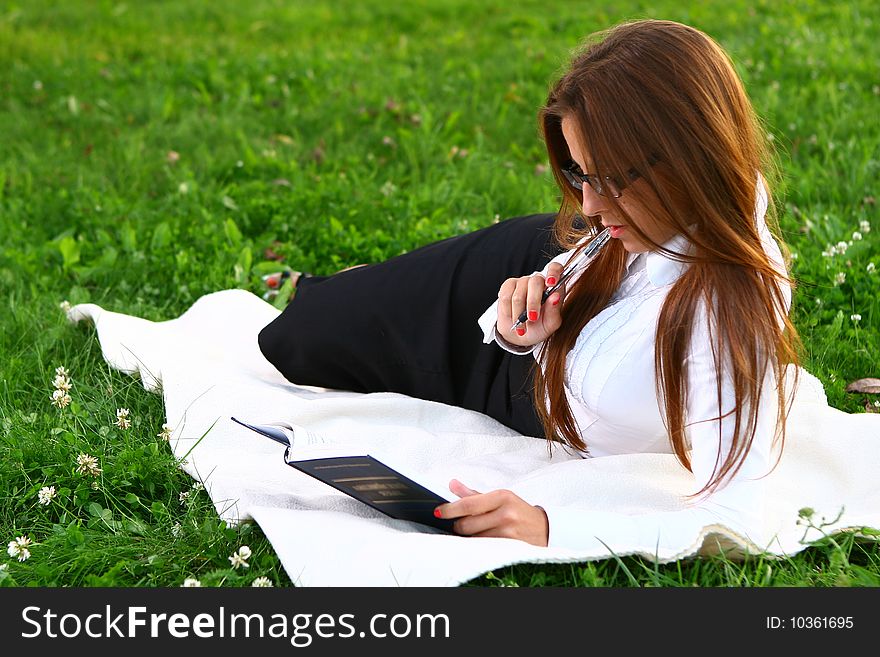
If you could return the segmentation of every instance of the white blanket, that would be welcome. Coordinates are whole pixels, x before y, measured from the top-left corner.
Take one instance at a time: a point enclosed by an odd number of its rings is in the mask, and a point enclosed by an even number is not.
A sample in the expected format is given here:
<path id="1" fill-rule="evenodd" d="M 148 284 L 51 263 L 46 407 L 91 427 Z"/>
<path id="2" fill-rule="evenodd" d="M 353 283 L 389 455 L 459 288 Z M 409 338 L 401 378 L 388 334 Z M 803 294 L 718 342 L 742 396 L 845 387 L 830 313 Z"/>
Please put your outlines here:
<path id="1" fill-rule="evenodd" d="M 257 332 L 280 312 L 248 291 L 228 290 L 204 296 L 179 318 L 159 323 L 108 311 L 93 304 L 80 304 L 69 311 L 70 321 L 90 320 L 96 326 L 104 358 L 114 368 L 140 376 L 145 389 L 163 393 L 167 421 L 174 429 L 170 445 L 179 458 L 190 452 L 182 467 L 204 484 L 220 516 L 232 524 L 251 517 L 261 526 L 293 582 L 301 586 L 456 586 L 495 568 L 523 562 L 574 562 L 637 554 L 661 563 L 720 549 L 734 559 L 751 552 L 779 556 L 794 554 L 825 534 L 880 525 L 880 414 L 847 414 L 828 406 L 820 383 L 805 371 L 791 414 L 783 461 L 768 478 L 768 507 L 762 526 L 743 532 L 718 524 L 675 522 L 651 539 L 625 539 L 615 526 L 615 516 L 637 521 L 641 515 L 686 509 L 682 496 L 695 491 L 691 475 L 669 454 L 636 454 L 583 460 L 555 449 L 550 457 L 545 441 L 519 435 L 484 414 L 392 393 L 362 394 L 291 385 L 264 359 L 257 345 Z M 578 551 L 537 547 L 512 539 L 471 538 L 442 534 L 387 517 L 284 464 L 282 446 L 232 422 L 230 416 L 258 424 L 286 422 L 295 429 L 294 455 L 301 457 L 371 454 L 452 501 L 447 482 L 453 477 L 480 491 L 507 487 L 528 501 L 602 512 L 587 530 L 596 537 L 593 546 Z M 818 530 L 799 523 L 799 509 L 814 508 L 813 524 L 831 523 Z"/>

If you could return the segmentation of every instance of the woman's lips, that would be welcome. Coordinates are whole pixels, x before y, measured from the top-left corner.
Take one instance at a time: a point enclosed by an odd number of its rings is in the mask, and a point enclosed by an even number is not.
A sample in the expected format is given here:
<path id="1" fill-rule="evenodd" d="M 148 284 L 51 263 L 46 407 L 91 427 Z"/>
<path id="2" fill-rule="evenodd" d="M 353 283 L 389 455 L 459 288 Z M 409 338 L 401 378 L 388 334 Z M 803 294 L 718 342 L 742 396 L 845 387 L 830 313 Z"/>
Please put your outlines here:
<path id="1" fill-rule="evenodd" d="M 624 226 L 608 226 L 609 231 L 611 238 L 619 238 L 621 234 L 625 231 L 626 227 Z"/>

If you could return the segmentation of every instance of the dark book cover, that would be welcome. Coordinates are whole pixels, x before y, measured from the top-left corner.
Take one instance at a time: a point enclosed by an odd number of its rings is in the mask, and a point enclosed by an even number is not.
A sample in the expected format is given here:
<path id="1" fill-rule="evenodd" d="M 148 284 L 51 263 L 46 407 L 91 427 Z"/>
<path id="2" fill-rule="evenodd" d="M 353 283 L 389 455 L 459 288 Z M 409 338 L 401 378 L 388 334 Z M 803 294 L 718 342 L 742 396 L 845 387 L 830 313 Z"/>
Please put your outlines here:
<path id="1" fill-rule="evenodd" d="M 435 507 L 449 501 L 371 456 L 359 455 L 299 460 L 291 457 L 289 438 L 281 427 L 270 425 L 256 425 L 243 422 L 233 417 L 233 421 L 277 442 L 287 446 L 284 456 L 285 462 L 290 466 L 323 482 L 341 492 L 368 505 L 390 517 L 420 523 L 451 534 L 453 520 L 436 518 L 433 514 Z"/>

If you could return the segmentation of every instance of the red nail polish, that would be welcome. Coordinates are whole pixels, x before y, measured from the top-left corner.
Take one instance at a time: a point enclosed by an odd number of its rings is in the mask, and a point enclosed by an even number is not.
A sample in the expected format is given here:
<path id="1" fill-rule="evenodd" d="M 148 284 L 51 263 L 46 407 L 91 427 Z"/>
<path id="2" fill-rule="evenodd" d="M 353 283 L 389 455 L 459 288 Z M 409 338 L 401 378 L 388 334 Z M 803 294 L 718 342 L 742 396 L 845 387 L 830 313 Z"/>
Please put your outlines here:
<path id="1" fill-rule="evenodd" d="M 438 518 L 441 518 L 441 513 L 439 509 L 440 508 L 435 508 L 433 512 L 434 516 Z"/>
<path id="2" fill-rule="evenodd" d="M 518 328 L 517 330 L 516 328 L 516 333 L 520 336 L 526 335 L 525 334 L 526 330 L 522 328 Z"/>
<path id="3" fill-rule="evenodd" d="M 556 278 L 554 277 L 550 277 L 546 280 L 546 284 L 549 286 L 552 286 L 556 284 Z"/>
<path id="4" fill-rule="evenodd" d="M 531 321 L 536 321 L 538 317 L 538 312 L 536 311 L 529 311 L 528 314 L 528 319 Z"/>
<path id="5" fill-rule="evenodd" d="M 557 299 L 552 302 L 553 307 L 554 306 L 558 305 L 559 301 L 558 297 Z"/>

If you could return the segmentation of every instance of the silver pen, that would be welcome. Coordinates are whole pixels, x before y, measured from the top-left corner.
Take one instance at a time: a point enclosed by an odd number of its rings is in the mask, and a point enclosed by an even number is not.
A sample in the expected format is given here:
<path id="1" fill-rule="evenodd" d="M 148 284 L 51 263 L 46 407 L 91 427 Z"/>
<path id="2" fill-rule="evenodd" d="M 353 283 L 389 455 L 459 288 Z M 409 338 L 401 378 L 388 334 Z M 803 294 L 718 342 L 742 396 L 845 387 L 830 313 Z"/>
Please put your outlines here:
<path id="1" fill-rule="evenodd" d="M 606 228 L 595 236 L 588 246 L 584 249 L 576 261 L 570 264 L 568 269 L 564 270 L 559 279 L 554 285 L 546 289 L 542 295 L 541 302 L 543 306 L 547 299 L 579 269 L 586 266 L 600 250 L 610 240 L 610 231 Z M 524 310 L 513 325 L 510 331 L 514 331 L 527 321 L 528 317 L 528 311 Z"/>

